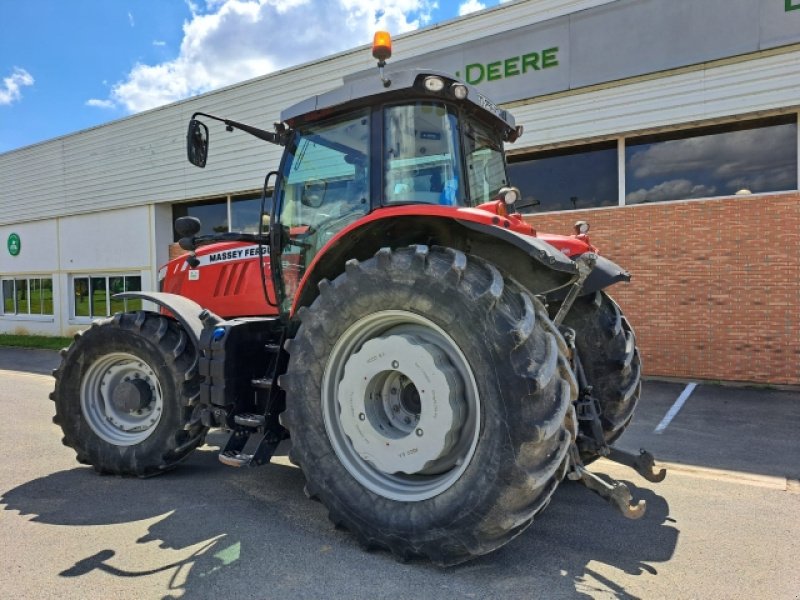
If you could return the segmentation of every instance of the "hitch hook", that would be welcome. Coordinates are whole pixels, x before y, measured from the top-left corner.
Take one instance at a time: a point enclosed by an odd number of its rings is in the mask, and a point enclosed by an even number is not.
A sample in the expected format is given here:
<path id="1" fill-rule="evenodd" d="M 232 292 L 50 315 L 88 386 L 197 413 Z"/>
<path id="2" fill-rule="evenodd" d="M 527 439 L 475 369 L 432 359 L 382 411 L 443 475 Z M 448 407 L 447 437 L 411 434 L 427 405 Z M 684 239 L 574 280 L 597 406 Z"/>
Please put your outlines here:
<path id="1" fill-rule="evenodd" d="M 662 468 L 656 472 L 654 458 L 651 453 L 641 449 L 638 455 L 626 452 L 612 447 L 606 458 L 612 461 L 632 468 L 640 475 L 648 481 L 656 483 L 663 481 L 666 476 L 666 469 Z"/>
<path id="2" fill-rule="evenodd" d="M 646 511 L 646 501 L 640 500 L 633 505 L 631 492 L 624 483 L 614 480 L 608 482 L 589 471 L 581 465 L 575 465 L 574 468 L 580 482 L 586 487 L 608 501 L 620 511 L 625 518 L 637 520 L 643 517 Z"/>

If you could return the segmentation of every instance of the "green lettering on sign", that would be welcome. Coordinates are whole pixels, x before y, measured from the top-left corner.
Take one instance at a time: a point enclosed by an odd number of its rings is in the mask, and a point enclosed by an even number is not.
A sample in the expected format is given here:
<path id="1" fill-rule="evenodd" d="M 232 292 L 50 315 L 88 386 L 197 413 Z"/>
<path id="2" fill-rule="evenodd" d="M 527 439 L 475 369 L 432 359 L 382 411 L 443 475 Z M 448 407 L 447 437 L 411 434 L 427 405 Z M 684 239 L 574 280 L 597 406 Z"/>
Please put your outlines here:
<path id="1" fill-rule="evenodd" d="M 471 85 L 477 85 L 484 81 L 495 81 L 532 73 L 559 66 L 558 55 L 559 47 L 552 47 L 536 52 L 531 52 L 487 63 L 468 63 L 464 69 L 464 80 Z M 461 71 L 455 71 L 456 76 L 460 77 Z M 800 0 L 793 0 L 799 2 Z"/>
<path id="2" fill-rule="evenodd" d="M 496 62 L 492 62 L 487 65 L 487 80 L 492 81 L 497 80 L 502 78 L 500 67 L 502 62 L 498 61 Z"/>
<path id="3" fill-rule="evenodd" d="M 507 77 L 515 76 L 520 74 L 518 62 L 519 62 L 519 57 L 513 57 L 504 60 L 504 75 L 507 79 Z"/>
<path id="4" fill-rule="evenodd" d="M 484 66 L 478 62 L 474 64 L 470 64 L 466 66 L 465 75 L 466 82 L 472 85 L 476 85 L 482 81 L 484 77 Z"/>
<path id="5" fill-rule="evenodd" d="M 785 0 L 785 10 L 786 12 L 794 10 L 800 10 L 800 1 L 796 0 Z"/>
<path id="6" fill-rule="evenodd" d="M 11 233 L 8 238 L 7 243 L 8 252 L 11 256 L 15 256 L 19 255 L 21 248 L 21 241 L 19 235 L 15 233 Z"/>
<path id="7" fill-rule="evenodd" d="M 541 54 L 542 58 L 542 68 L 548 68 L 558 66 L 558 62 L 557 57 L 558 47 L 543 50 Z"/>

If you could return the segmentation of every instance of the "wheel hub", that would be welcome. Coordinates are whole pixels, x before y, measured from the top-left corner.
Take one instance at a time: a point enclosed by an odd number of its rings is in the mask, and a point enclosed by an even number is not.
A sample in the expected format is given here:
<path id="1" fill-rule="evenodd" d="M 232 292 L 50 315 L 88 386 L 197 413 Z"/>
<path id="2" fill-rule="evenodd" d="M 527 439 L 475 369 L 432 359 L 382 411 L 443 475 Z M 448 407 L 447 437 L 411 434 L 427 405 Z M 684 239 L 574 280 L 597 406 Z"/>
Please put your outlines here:
<path id="1" fill-rule="evenodd" d="M 412 334 L 389 334 L 369 340 L 345 362 L 343 379 L 338 388 L 341 426 L 357 453 L 384 473 L 429 474 L 446 471 L 457 464 L 458 456 L 451 451 L 465 422 L 465 411 L 461 379 L 445 353 L 432 343 Z"/>
<path id="2" fill-rule="evenodd" d="M 141 379 L 133 379 L 124 381 L 115 387 L 111 395 L 111 401 L 116 409 L 122 412 L 131 413 L 145 409 L 151 402 L 153 396 L 150 387 L 147 382 Z"/>
<path id="3" fill-rule="evenodd" d="M 160 384 L 154 369 L 135 355 L 120 352 L 106 355 L 95 360 L 86 370 L 81 386 L 81 407 L 84 418 L 94 432 L 102 439 L 117 446 L 127 446 L 139 443 L 151 435 L 159 423 L 163 410 L 163 398 Z"/>

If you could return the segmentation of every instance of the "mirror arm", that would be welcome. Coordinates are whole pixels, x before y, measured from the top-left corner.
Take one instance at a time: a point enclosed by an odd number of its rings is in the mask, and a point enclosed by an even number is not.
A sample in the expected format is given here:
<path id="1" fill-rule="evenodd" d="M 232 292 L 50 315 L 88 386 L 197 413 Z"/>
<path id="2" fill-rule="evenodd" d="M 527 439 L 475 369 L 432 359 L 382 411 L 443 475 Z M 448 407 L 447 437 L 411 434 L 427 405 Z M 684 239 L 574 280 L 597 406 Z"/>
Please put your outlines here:
<path id="1" fill-rule="evenodd" d="M 285 132 L 277 133 L 268 131 L 252 126 L 246 124 L 205 113 L 199 112 L 195 112 L 192 117 L 194 120 L 197 116 L 201 116 L 224 123 L 229 130 L 238 129 L 265 141 L 282 146 L 286 145 L 289 135 Z"/>

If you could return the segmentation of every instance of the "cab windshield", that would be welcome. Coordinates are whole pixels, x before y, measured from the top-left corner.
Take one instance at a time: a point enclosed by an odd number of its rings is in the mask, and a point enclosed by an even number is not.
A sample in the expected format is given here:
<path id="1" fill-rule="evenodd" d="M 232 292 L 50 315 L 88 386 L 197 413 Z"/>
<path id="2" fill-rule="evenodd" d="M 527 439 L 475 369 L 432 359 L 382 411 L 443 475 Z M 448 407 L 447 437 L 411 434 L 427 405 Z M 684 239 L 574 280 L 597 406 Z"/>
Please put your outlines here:
<path id="1" fill-rule="evenodd" d="M 298 129 L 287 146 L 282 167 L 279 200 L 281 235 L 281 267 L 285 300 L 289 306 L 306 268 L 318 252 L 334 235 L 369 211 L 368 195 L 369 183 L 369 113 L 365 110 L 336 121 Z"/>

